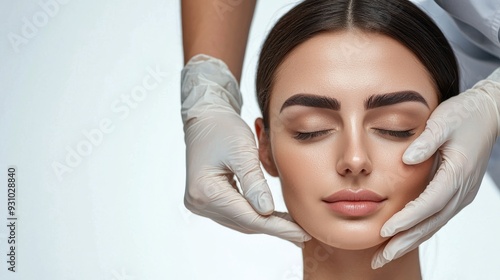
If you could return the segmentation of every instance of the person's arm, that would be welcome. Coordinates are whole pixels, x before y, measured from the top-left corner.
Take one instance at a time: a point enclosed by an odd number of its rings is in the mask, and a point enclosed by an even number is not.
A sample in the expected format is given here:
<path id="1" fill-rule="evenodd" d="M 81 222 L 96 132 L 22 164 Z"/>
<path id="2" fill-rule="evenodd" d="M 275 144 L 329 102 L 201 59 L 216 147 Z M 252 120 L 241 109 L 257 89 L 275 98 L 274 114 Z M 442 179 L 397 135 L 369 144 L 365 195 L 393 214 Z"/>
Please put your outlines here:
<path id="1" fill-rule="evenodd" d="M 184 62 L 185 64 L 194 56 L 198 54 L 205 54 L 219 59 L 225 62 L 231 72 L 238 81 L 240 80 L 245 51 L 246 47 L 251 23 L 256 4 L 256 0 L 182 0 L 181 6 L 182 10 L 182 19 Z"/>
<path id="2" fill-rule="evenodd" d="M 275 212 L 272 196 L 260 166 L 254 135 L 240 115 L 242 99 L 238 84 L 241 73 L 246 44 L 256 0 L 182 0 L 182 19 L 185 66 L 182 71 L 181 84 L 181 113 L 184 126 L 186 149 L 186 181 L 184 201 L 186 207 L 194 213 L 209 218 L 226 227 L 245 233 L 263 233 L 283 238 L 299 246 L 311 237 L 290 219 L 289 214 Z M 240 183 L 241 194 L 236 184 L 234 175 Z"/>

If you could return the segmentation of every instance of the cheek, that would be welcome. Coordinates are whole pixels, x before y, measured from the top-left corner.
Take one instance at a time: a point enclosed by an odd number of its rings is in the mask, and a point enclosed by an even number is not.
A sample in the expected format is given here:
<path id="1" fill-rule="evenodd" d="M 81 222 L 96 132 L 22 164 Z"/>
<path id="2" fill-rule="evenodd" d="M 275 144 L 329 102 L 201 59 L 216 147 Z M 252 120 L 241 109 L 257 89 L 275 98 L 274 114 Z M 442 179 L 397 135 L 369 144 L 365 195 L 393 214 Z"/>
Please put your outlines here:
<path id="1" fill-rule="evenodd" d="M 413 193 L 410 198 L 410 200 L 414 200 L 416 198 L 424 191 L 428 184 L 432 179 L 436 171 L 435 167 L 435 163 L 438 161 L 436 154 L 429 159 L 422 163 L 418 165 L 409 167 L 415 169 L 412 173 L 410 177 L 408 177 L 408 182 L 410 190 L 409 189 L 408 193 Z"/>
<path id="2" fill-rule="evenodd" d="M 395 213 L 402 209 L 408 203 L 416 199 L 424 190 L 435 174 L 436 169 L 435 167 L 438 162 L 437 154 L 427 160 L 417 165 L 406 165 L 400 161 L 399 167 L 398 167 L 396 172 L 388 173 L 392 176 L 388 176 L 386 182 L 388 186 L 391 186 L 391 198 L 394 202 L 391 211 L 392 213 L 388 213 L 387 218 L 389 218 Z"/>
<path id="3" fill-rule="evenodd" d="M 306 211 L 315 207 L 314 203 L 320 202 L 320 198 L 326 193 L 328 193 L 328 186 L 325 182 L 325 178 L 329 178 L 334 170 L 328 167 L 332 165 L 333 158 L 325 152 L 329 150 L 328 146 L 322 145 L 318 145 L 304 146 L 298 145 L 294 139 L 288 136 L 279 135 L 275 139 L 272 150 L 274 159 L 280 178 L 284 200 L 289 212 L 295 220 L 300 219 L 299 215 L 304 215 Z"/>

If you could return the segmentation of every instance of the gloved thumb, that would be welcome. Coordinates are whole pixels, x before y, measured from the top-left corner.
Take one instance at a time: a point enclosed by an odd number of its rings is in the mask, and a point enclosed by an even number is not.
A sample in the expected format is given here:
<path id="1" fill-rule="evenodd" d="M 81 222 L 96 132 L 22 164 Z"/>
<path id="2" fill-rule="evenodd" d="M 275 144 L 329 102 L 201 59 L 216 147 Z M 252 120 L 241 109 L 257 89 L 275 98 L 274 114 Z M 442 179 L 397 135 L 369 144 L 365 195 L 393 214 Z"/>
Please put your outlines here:
<path id="1" fill-rule="evenodd" d="M 235 171 L 236 176 L 240 178 L 241 188 L 243 192 L 243 196 L 247 199 L 254 209 L 260 214 L 265 215 L 269 215 L 273 213 L 274 209 L 274 205 L 272 195 L 258 161 L 252 166 L 249 164 L 243 168 L 240 172 Z"/>
<path id="2" fill-rule="evenodd" d="M 249 134 L 252 143 L 248 143 L 236 153 L 231 154 L 228 158 L 228 165 L 231 170 L 238 178 L 243 195 L 252 206 L 256 212 L 262 215 L 269 215 L 273 213 L 274 209 L 274 205 L 272 195 L 260 166 L 260 162 L 258 156 L 258 151 L 253 138 L 253 134 Z M 241 136 L 233 140 L 242 142 Z"/>
<path id="3" fill-rule="evenodd" d="M 445 101 L 432 114 L 427 122 L 426 128 L 417 139 L 415 139 L 407 149 L 403 155 L 403 162 L 407 164 L 418 164 L 430 158 L 444 142 L 448 141 L 450 133 L 455 130 L 450 128 L 452 115 L 453 115 L 451 108 L 443 106 L 448 101 Z M 452 107 L 456 104 L 447 104 Z"/>

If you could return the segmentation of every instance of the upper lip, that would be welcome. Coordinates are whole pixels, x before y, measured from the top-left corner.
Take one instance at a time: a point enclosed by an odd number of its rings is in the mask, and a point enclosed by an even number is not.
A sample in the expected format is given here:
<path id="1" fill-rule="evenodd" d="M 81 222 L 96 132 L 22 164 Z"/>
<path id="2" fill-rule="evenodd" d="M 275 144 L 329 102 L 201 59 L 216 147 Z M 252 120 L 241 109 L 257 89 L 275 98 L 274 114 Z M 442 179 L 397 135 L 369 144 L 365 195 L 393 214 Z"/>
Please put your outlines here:
<path id="1" fill-rule="evenodd" d="M 386 199 L 380 195 L 372 191 L 365 189 L 359 189 L 355 190 L 351 189 L 345 189 L 338 191 L 327 197 L 322 200 L 326 202 L 331 203 L 342 201 L 365 201 L 380 202 Z"/>

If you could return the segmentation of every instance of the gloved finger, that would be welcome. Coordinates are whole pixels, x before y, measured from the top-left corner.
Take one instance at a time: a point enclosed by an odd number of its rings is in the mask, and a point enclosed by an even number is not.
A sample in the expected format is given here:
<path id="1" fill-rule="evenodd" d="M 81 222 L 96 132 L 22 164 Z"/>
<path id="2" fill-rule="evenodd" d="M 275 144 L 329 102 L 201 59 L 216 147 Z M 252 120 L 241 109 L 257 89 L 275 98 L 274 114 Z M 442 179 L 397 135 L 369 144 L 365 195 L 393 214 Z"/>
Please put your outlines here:
<path id="1" fill-rule="evenodd" d="M 443 117 L 438 113 L 434 112 L 427 122 L 425 129 L 419 137 L 412 142 L 403 155 L 403 162 L 407 164 L 418 164 L 430 158 L 438 149 L 445 142 L 449 139 L 451 132 L 449 125 L 449 119 Z M 437 111 L 441 107 L 438 107 Z M 444 104 L 439 105 L 443 106 Z"/>
<path id="2" fill-rule="evenodd" d="M 304 242 L 310 240 L 310 237 L 302 237 L 299 235 L 292 234 L 288 233 L 289 234 L 279 234 L 277 235 L 269 234 L 278 237 L 285 240 L 289 241 L 295 245 L 300 248 L 304 248 Z M 253 231 L 249 232 L 243 231 L 242 230 L 239 226 L 235 225 L 228 221 L 226 221 L 223 217 L 222 220 L 220 220 L 214 219 L 214 221 L 224 226 L 243 233 L 250 234 L 254 234 L 263 233 L 265 232 L 259 232 Z M 272 217 L 272 214 L 271 216 L 268 217 Z M 298 241 L 295 240 L 300 240 Z"/>
<path id="3" fill-rule="evenodd" d="M 240 185 L 244 196 L 252 206 L 255 211 L 262 215 L 268 215 L 272 213 L 274 209 L 274 204 L 272 195 L 260 166 L 260 162 L 258 156 L 258 151 L 252 134 L 250 130 L 243 132 L 251 134 L 246 138 L 250 138 L 246 146 L 239 149 L 237 154 L 232 154 L 229 158 L 227 163 L 229 167 L 239 179 Z M 228 141 L 235 141 L 242 142 L 242 136 L 240 133 L 239 137 L 232 140 L 228 139 Z"/>
<path id="4" fill-rule="evenodd" d="M 274 216 L 278 216 L 279 217 L 287 220 L 291 222 L 295 223 L 295 222 L 289 213 L 285 212 L 274 211 L 273 214 Z M 303 242 L 299 242 L 289 241 L 293 243 L 298 247 L 301 248 L 304 248 L 304 242 L 310 240 L 310 238 L 309 238 Z"/>
<path id="5" fill-rule="evenodd" d="M 285 219 L 291 222 L 295 223 L 295 222 L 289 213 L 286 212 L 274 211 L 272 215 L 279 217 L 283 219 Z"/>
<path id="6" fill-rule="evenodd" d="M 243 227 L 239 224 L 235 224 L 233 220 L 223 216 L 218 215 L 215 221 L 222 225 L 244 233 L 249 234 L 264 233 L 258 231 L 254 228 L 250 227 Z M 290 222 L 290 223 L 295 224 L 295 223 L 289 214 L 285 212 L 282 212 L 274 211 L 271 215 L 264 217 L 273 220 L 275 216 L 277 219 L 273 222 L 279 221 L 279 219 L 283 219 Z M 298 240 L 303 241 L 303 240 L 299 238 Z M 295 236 L 291 238 L 295 239 Z M 284 222 L 282 222 L 286 224 L 288 223 Z M 281 236 L 275 235 L 276 236 L 280 237 Z"/>
<path id="7" fill-rule="evenodd" d="M 413 250 L 423 242 L 427 240 L 450 220 L 454 216 L 463 208 L 457 208 L 456 205 L 460 204 L 460 195 L 456 194 L 444 208 L 438 213 L 428 218 L 409 230 L 399 233 L 392 238 L 390 240 L 383 248 L 379 249 L 372 260 L 372 267 L 378 268 L 393 260 L 398 258 Z"/>
<path id="8" fill-rule="evenodd" d="M 238 215 L 227 216 L 223 215 L 219 212 L 215 213 L 211 217 L 213 220 L 222 225 L 247 234 L 263 233 L 281 238 L 290 241 L 301 248 L 304 242 L 310 240 L 311 238 L 302 228 L 295 223 L 289 220 L 288 219 L 287 215 L 279 212 L 268 216 L 262 216 L 256 213 L 250 205 L 242 198 L 242 201 L 247 205 L 247 209 L 244 211 L 240 211 Z"/>
<path id="9" fill-rule="evenodd" d="M 299 226 L 296 223 L 289 221 L 285 214 L 277 212 L 277 216 L 263 216 L 257 213 L 243 196 L 230 183 L 232 177 L 225 174 L 207 178 L 202 176 L 196 183 L 204 183 L 204 188 L 193 188 L 185 198 L 187 200 L 186 207 L 196 214 L 207 217 L 223 225 L 244 233 L 262 233 L 271 235 L 297 243 L 301 243 L 310 239 L 310 236 Z M 199 204 L 194 202 L 201 201 Z M 190 201 L 195 198 L 195 201 Z"/>
<path id="10" fill-rule="evenodd" d="M 433 236 L 441 227 L 440 227 L 422 237 L 416 242 L 407 247 L 403 250 L 399 250 L 397 254 L 396 254 L 391 258 L 392 254 L 391 252 L 398 249 L 401 244 L 405 245 L 411 243 L 405 243 L 405 232 L 399 234 L 395 236 L 384 246 L 377 250 L 377 251 L 372 259 L 371 265 L 372 269 L 376 269 L 381 267 L 385 265 L 391 261 L 400 257 L 413 250 L 419 246 L 419 245 L 427 240 Z M 400 240 L 397 239 L 400 238 Z"/>
<path id="11" fill-rule="evenodd" d="M 424 241 L 429 238 L 443 226 L 456 214 L 455 207 L 450 204 L 437 214 L 430 217 L 416 226 L 393 237 L 386 247 L 383 256 L 388 260 L 392 260 L 400 257 L 417 247 Z"/>
<path id="12" fill-rule="evenodd" d="M 401 231 L 409 229 L 438 212 L 448 205 L 459 205 L 458 202 L 451 199 L 459 199 L 459 196 L 455 196 L 459 187 L 454 179 L 455 174 L 459 174 L 460 170 L 455 169 L 448 161 L 443 160 L 440 167 L 433 179 L 419 197 L 409 203 L 400 211 L 392 216 L 383 226 L 381 230 L 381 237 L 387 237 L 392 236 Z"/>

